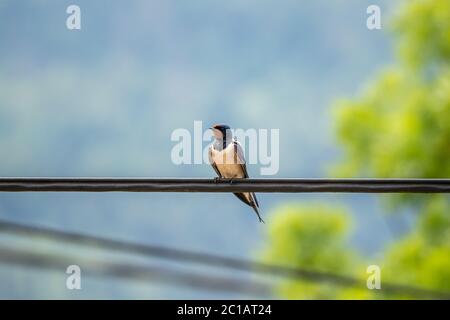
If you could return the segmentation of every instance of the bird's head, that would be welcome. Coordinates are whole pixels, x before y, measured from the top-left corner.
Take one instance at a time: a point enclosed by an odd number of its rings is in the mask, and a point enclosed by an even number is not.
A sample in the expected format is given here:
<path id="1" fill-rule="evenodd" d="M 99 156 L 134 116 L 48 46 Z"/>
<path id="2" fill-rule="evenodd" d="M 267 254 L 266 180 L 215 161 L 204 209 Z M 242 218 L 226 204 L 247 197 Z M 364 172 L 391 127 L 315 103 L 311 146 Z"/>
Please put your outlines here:
<path id="1" fill-rule="evenodd" d="M 231 130 L 229 126 L 224 124 L 216 124 L 209 128 L 213 131 L 213 133 L 215 138 L 219 140 L 223 140 L 225 138 L 231 137 Z"/>

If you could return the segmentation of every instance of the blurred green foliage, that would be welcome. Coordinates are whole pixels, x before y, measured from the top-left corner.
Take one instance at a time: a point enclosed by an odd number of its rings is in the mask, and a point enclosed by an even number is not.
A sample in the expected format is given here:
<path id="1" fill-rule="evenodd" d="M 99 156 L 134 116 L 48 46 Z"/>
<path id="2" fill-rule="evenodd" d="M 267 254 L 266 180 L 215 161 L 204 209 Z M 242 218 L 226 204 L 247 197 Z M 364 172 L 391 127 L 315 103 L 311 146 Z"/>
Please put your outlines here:
<path id="1" fill-rule="evenodd" d="M 333 169 L 334 175 L 350 177 L 403 177 L 426 178 L 450 177 L 450 0 L 415 0 L 405 2 L 393 23 L 399 55 L 397 64 L 381 72 L 375 81 L 357 99 L 338 102 L 334 109 L 337 137 L 343 151 L 343 160 Z M 263 254 L 267 261 L 316 270 L 322 270 L 366 279 L 365 269 L 368 264 L 346 244 L 348 216 L 345 211 L 331 206 L 307 207 L 300 205 L 292 205 L 277 209 L 269 226 L 268 245 Z M 415 228 L 409 234 L 389 245 L 385 250 L 384 257 L 379 264 L 382 269 L 381 280 L 384 281 L 450 292 L 450 202 L 448 196 L 430 196 L 396 196 L 397 208 L 407 206 L 413 199 L 417 205 L 411 208 L 420 215 Z M 365 280 L 359 289 L 349 289 L 317 283 L 283 280 L 277 291 L 282 297 L 294 299 L 313 298 L 410 298 L 406 296 L 383 295 L 383 291 L 365 289 Z"/>
<path id="2" fill-rule="evenodd" d="M 448 64 L 450 57 L 450 4 L 448 0 L 416 0 L 414 1 L 407 1 L 399 16 L 395 20 L 393 24 L 397 35 L 398 51 L 400 55 L 400 63 L 406 63 L 411 67 L 416 67 L 420 69 L 424 67 L 437 67 L 446 66 L 448 69 Z"/>
<path id="3" fill-rule="evenodd" d="M 384 272 L 383 277 L 388 281 L 414 285 L 429 289 L 437 289 L 441 291 L 450 291 L 450 216 L 448 210 L 448 200 L 441 197 L 429 202 L 427 206 L 421 213 L 418 223 L 417 229 L 404 238 L 397 242 L 392 244 L 386 251 L 386 256 L 383 270 Z"/>
<path id="4" fill-rule="evenodd" d="M 396 34 L 397 46 L 400 53 L 398 64 L 384 71 L 359 99 L 340 101 L 335 109 L 337 136 L 345 152 L 345 157 L 337 170 L 341 175 L 391 177 L 418 177 L 429 178 L 450 176 L 450 84 L 450 2 L 445 0 L 411 0 L 402 8 L 401 13 L 393 23 Z"/>
<path id="5" fill-rule="evenodd" d="M 300 266 L 307 266 L 311 269 L 324 272 L 345 273 L 355 266 L 355 254 L 349 250 L 346 242 L 349 224 L 349 219 L 343 209 L 336 209 L 318 205 L 314 206 L 307 206 L 287 205 L 280 208 L 274 213 L 275 219 L 269 223 L 269 239 L 270 246 L 264 254 L 264 260 L 270 262 L 275 261 L 281 265 L 293 267 Z M 309 298 L 321 298 L 325 299 L 334 297 L 336 290 L 332 285 L 317 285 L 313 283 L 287 281 L 282 283 L 278 289 L 279 294 L 286 297 Z"/>

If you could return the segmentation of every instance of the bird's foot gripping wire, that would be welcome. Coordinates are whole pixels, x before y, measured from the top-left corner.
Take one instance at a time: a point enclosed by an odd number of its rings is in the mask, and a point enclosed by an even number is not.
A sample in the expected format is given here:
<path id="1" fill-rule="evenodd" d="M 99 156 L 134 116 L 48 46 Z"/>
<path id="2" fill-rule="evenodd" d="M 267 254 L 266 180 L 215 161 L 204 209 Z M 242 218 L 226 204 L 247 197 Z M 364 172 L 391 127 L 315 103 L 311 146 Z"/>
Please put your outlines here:
<path id="1" fill-rule="evenodd" d="M 214 179 L 213 179 L 215 184 L 216 184 L 222 181 L 227 181 L 228 179 L 229 184 L 232 184 L 230 185 L 234 184 L 235 180 L 234 178 L 224 179 L 220 177 L 214 177 Z"/>

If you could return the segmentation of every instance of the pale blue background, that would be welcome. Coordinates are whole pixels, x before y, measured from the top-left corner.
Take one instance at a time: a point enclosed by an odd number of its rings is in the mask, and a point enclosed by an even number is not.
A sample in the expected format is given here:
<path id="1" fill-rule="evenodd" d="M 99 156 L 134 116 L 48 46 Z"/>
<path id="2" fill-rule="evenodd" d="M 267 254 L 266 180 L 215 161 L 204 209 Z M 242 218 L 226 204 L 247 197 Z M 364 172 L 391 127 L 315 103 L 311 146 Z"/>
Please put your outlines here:
<path id="1" fill-rule="evenodd" d="M 327 1 L 270 0 L 186 1 L 14 1 L 0 0 L 0 176 L 60 176 L 211 177 L 214 173 L 208 165 L 176 166 L 170 162 L 171 132 L 177 128 L 193 129 L 193 120 L 201 120 L 207 125 L 219 122 L 242 128 L 280 128 L 280 170 L 277 177 L 327 177 L 327 167 L 340 157 L 334 138 L 330 107 L 337 98 L 356 96 L 380 68 L 392 62 L 391 38 L 385 21 L 394 12 L 392 2 L 351 0 Z M 121 239 L 255 259 L 265 242 L 264 226 L 258 223 L 252 211 L 230 194 L 62 193 L 2 193 L 0 197 L 0 218 Z M 66 291 L 64 272 L 36 271 L 18 267 L 0 266 L 0 298 L 197 298 L 242 297 L 234 294 L 220 294 L 159 285 L 89 277 L 83 280 L 83 288 L 80 292 Z M 380 196 L 368 195 L 259 194 L 262 214 L 269 222 L 272 209 L 288 201 L 337 203 L 353 210 L 355 221 L 351 243 L 375 261 L 384 243 L 408 228 L 409 218 L 402 216 L 384 216 L 379 205 Z M 67 5 L 75 3 L 82 8 L 82 31 L 68 31 L 65 25 Z M 369 4 L 379 4 L 382 10 L 383 30 L 369 31 L 366 27 L 366 9 Z M 22 245 L 28 248 L 47 250 L 51 245 L 47 243 L 29 242 Z M 2 244 L 12 247 L 19 244 L 18 240 L 2 237 Z M 251 176 L 258 176 L 258 166 L 250 166 Z M 66 254 L 72 249 L 64 247 Z"/>

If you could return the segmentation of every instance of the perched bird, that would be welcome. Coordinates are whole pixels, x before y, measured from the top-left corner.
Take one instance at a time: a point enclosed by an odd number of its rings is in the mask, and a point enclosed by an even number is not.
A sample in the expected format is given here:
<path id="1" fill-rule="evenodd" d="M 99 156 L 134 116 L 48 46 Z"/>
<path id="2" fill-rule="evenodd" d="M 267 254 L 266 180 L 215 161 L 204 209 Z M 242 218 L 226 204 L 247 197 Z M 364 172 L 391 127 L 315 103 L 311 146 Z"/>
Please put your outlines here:
<path id="1" fill-rule="evenodd" d="M 232 137 L 231 131 L 229 125 L 217 124 L 210 128 L 213 132 L 215 139 L 214 143 L 209 147 L 209 161 L 219 178 L 227 178 L 231 179 L 238 178 L 249 178 L 242 148 L 240 144 L 236 139 Z M 245 192 L 243 193 L 234 193 L 240 200 L 253 208 L 257 215 L 260 222 L 264 222 L 259 213 L 259 205 L 256 197 L 253 192 Z"/>

